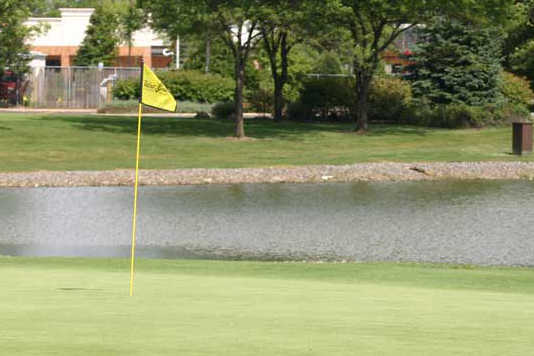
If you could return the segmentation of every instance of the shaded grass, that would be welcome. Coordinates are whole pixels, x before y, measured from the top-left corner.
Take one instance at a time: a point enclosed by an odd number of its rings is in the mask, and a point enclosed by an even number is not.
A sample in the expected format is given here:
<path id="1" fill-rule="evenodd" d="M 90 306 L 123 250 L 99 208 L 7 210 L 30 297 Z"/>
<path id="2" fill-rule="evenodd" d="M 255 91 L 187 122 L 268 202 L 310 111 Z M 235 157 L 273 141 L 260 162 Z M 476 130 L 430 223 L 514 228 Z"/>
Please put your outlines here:
<path id="1" fill-rule="evenodd" d="M 135 298 L 128 298 L 128 261 L 122 260 L 0 258 L 0 311 L 2 318 L 0 329 L 1 354 L 34 355 L 58 354 L 81 355 L 297 355 L 452 355 L 528 355 L 534 347 L 534 298 L 534 272 L 528 269 L 486 268 L 401 264 L 311 264 L 239 262 L 139 260 Z"/>
<path id="2" fill-rule="evenodd" d="M 330 164 L 336 165 L 364 162 L 393 161 L 397 162 L 418 161 L 483 161 L 532 160 L 533 156 L 519 157 L 511 155 L 511 128 L 493 128 L 482 130 L 448 130 L 401 126 L 373 126 L 370 134 L 362 136 L 352 133 L 350 124 L 300 123 L 285 122 L 277 123 L 267 120 L 247 120 L 246 133 L 257 140 L 243 142 L 226 139 L 233 133 L 233 123 L 228 121 L 144 117 L 141 168 L 152 169 L 195 168 L 225 168 Z M 0 171 L 65 170 L 99 170 L 133 168 L 136 138 L 136 118 L 87 115 L 44 115 L 0 114 Z"/>

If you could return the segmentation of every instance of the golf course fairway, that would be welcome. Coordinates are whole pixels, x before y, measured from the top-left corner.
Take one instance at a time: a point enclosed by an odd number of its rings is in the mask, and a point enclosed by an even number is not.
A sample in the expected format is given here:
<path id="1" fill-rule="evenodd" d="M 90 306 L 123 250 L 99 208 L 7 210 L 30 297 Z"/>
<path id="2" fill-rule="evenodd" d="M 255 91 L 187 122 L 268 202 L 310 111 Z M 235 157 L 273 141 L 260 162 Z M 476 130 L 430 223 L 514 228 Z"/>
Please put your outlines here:
<path id="1" fill-rule="evenodd" d="M 494 268 L 458 266 L 401 264 L 332 264 L 166 260 L 138 260 L 134 296 L 128 297 L 129 265 L 126 259 L 73 259 L 0 257 L 0 355 L 329 355 L 529 355 L 534 353 L 534 270 L 526 268 Z"/>

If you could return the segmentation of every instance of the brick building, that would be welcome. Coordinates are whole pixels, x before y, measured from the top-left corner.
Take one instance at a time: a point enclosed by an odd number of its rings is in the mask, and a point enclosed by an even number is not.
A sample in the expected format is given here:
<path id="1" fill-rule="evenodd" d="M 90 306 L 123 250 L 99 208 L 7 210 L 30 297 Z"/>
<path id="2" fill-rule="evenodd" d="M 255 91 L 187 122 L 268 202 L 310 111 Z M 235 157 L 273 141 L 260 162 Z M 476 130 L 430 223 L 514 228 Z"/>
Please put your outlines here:
<path id="1" fill-rule="evenodd" d="M 68 67 L 72 66 L 78 49 L 84 39 L 91 15 L 95 9 L 83 8 L 60 8 L 61 17 L 55 18 L 29 18 L 26 24 L 31 25 L 43 23 L 48 25 L 48 31 L 32 39 L 30 43 L 33 55 L 44 57 L 46 66 L 53 66 Z M 142 57 L 147 65 L 154 68 L 167 67 L 172 59 L 163 55 L 165 44 L 163 40 L 149 28 L 145 27 L 134 34 L 132 53 L 133 60 L 128 58 L 128 46 L 122 44 L 118 49 L 117 67 L 124 67 L 135 66 Z"/>

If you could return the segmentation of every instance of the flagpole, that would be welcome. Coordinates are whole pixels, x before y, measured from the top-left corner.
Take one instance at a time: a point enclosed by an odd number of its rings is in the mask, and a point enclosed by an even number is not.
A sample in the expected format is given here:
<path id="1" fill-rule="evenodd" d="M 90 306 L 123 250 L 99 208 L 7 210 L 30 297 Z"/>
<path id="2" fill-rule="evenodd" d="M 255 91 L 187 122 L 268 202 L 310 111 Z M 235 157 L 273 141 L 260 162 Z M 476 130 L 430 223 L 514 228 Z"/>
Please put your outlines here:
<path id="1" fill-rule="evenodd" d="M 135 178 L 133 211 L 132 228 L 131 258 L 130 277 L 130 289 L 129 293 L 130 297 L 133 296 L 134 280 L 135 255 L 136 237 L 136 228 L 137 208 L 138 194 L 139 172 L 140 151 L 141 135 L 142 110 L 143 78 L 144 64 L 144 60 L 141 58 L 140 65 L 140 95 L 138 107 L 138 116 L 137 139 L 136 162 Z"/>

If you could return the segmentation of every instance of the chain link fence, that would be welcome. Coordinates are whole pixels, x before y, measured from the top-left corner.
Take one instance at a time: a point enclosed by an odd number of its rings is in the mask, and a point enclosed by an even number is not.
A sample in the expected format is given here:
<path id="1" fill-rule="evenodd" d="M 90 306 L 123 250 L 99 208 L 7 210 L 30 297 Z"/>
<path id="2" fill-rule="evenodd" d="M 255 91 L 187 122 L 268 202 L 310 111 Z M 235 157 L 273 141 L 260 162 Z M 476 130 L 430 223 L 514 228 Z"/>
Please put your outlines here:
<path id="1" fill-rule="evenodd" d="M 101 69 L 93 67 L 47 67 L 35 71 L 28 77 L 29 83 L 25 91 L 24 95 L 29 106 L 37 108 L 87 109 L 96 109 L 112 101 L 112 86 L 118 79 L 139 78 L 140 74 L 140 68 L 134 68 L 105 67 Z"/>

